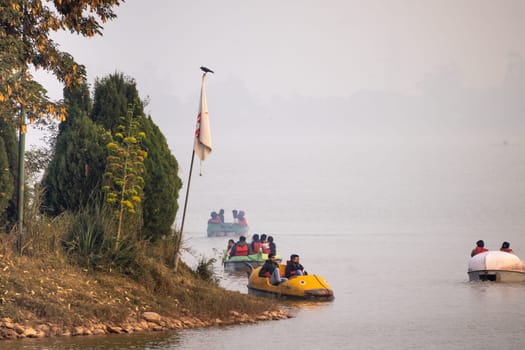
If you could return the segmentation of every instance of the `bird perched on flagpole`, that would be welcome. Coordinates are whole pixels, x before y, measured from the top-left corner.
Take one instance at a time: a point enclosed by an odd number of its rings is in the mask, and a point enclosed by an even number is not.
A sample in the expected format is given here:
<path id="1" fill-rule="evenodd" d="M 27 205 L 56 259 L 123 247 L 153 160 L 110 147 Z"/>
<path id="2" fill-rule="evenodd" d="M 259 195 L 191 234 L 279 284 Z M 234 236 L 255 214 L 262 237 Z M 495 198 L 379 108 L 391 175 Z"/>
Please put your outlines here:
<path id="1" fill-rule="evenodd" d="M 203 72 L 208 73 L 214 73 L 214 71 L 204 66 L 201 66 L 200 68 Z"/>

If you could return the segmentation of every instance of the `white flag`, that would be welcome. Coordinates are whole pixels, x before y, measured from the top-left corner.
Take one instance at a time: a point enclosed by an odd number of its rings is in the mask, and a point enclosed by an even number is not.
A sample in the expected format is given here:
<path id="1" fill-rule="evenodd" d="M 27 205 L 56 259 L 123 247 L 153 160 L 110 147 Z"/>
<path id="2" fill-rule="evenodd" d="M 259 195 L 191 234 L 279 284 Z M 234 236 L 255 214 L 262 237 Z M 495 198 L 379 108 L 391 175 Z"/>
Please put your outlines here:
<path id="1" fill-rule="evenodd" d="M 197 122 L 195 134 L 194 150 L 198 157 L 201 161 L 205 160 L 212 150 L 212 145 L 207 106 L 205 91 L 205 78 L 206 74 L 203 74 L 201 92 L 199 111 L 197 118 Z"/>

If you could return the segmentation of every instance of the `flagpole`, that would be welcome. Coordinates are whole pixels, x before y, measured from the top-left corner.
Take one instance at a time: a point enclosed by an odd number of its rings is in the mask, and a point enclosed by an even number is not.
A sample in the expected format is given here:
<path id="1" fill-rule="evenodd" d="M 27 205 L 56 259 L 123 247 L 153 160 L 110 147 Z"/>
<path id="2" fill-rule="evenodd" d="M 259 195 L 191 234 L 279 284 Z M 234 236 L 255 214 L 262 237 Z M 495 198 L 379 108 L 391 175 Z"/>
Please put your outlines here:
<path id="1" fill-rule="evenodd" d="M 195 150 L 193 150 L 191 160 L 189 172 L 188 181 L 186 192 L 185 200 L 184 204 L 182 220 L 179 235 L 175 237 L 176 239 L 176 249 L 174 263 L 174 271 L 176 272 L 178 267 L 178 263 L 180 258 L 180 252 L 182 241 L 183 232 L 186 213 L 190 188 L 192 172 L 195 155 Z"/>
<path id="2" fill-rule="evenodd" d="M 184 227 L 190 188 L 192 173 L 195 155 L 195 142 L 194 144 L 189 171 L 188 180 L 182 218 L 179 235 L 174 237 L 175 241 L 174 272 L 177 271 L 180 258 L 180 253 L 182 246 Z M 199 118 L 201 117 L 201 110 L 203 101 L 204 85 L 204 81 L 207 73 L 214 73 L 206 67 L 199 67 L 204 72 L 202 76 L 201 91 L 201 105 L 199 109 Z M 198 119 L 199 124 L 200 123 L 200 119 Z M 198 137 L 198 135 L 195 136 Z"/>

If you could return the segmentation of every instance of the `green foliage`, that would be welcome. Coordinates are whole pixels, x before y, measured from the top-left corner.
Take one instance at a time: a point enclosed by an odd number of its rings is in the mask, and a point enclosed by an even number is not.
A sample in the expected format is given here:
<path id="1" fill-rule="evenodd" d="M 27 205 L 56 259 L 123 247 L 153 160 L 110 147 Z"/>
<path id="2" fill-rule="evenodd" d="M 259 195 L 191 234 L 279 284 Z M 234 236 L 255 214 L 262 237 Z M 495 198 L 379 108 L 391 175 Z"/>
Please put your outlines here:
<path id="1" fill-rule="evenodd" d="M 178 175 L 179 168 L 177 161 L 171 152 L 164 136 L 160 130 L 154 123 L 150 117 L 144 119 L 143 129 L 148 136 L 143 143 L 148 150 L 148 156 L 145 161 L 145 168 L 146 166 L 144 191 L 146 195 L 143 205 L 143 211 L 144 233 L 146 238 L 155 241 L 162 237 L 170 234 L 172 225 L 178 208 L 178 195 L 182 186 L 182 182 Z"/>
<path id="2" fill-rule="evenodd" d="M 67 86 L 82 83 L 85 78 L 85 68 L 75 62 L 72 56 L 67 53 L 59 51 L 58 46 L 51 38 L 51 33 L 64 29 L 89 37 L 100 34 L 102 29 L 101 24 L 115 17 L 112 7 L 118 6 L 122 0 L 89 0 L 67 1 L 41 1 L 3 0 L 0 9 L 0 112 L 11 111 L 11 118 L 17 118 L 17 125 L 25 125 L 26 117 L 33 121 L 54 117 L 64 120 L 65 110 L 60 102 L 53 102 L 46 95 L 46 90 L 30 75 L 30 68 L 41 69 L 52 72 L 55 77 Z"/>
<path id="3" fill-rule="evenodd" d="M 16 201 L 17 195 L 16 191 L 18 160 L 18 149 L 16 131 L 15 127 L 0 115 L 0 139 L 3 144 L 3 151 L 0 149 L 0 156 L 2 165 L 0 167 L 0 192 L 5 194 L 0 195 L 0 203 L 3 197 L 7 201 L 7 205 L 4 206 L 0 204 L 0 227 L 7 229 L 16 222 Z M 6 158 L 1 158 L 3 154 Z"/>
<path id="4" fill-rule="evenodd" d="M 90 267 L 95 267 L 102 263 L 105 237 L 107 231 L 112 232 L 112 221 L 110 216 L 99 205 L 82 208 L 72 218 L 71 228 L 64 240 L 68 255 L 72 259 L 81 266 Z"/>
<path id="5" fill-rule="evenodd" d="M 139 130 L 140 122 L 140 117 L 133 118 L 133 105 L 130 105 L 127 116 L 121 118 L 122 124 L 117 127 L 118 131 L 112 141 L 107 144 L 107 148 L 108 154 L 106 162 L 106 171 L 104 175 L 106 182 L 104 189 L 106 193 L 106 202 L 110 205 L 116 208 L 115 212 L 117 220 L 116 243 L 118 246 L 122 233 L 122 228 L 127 216 L 140 212 L 143 196 L 144 180 L 143 176 L 144 170 L 144 161 L 147 156 L 147 152 L 142 149 L 141 142 L 146 136 L 144 132 Z"/>
<path id="6" fill-rule="evenodd" d="M 110 137 L 101 127 L 96 125 L 86 116 L 81 115 L 74 118 L 67 127 L 63 128 L 58 136 L 54 155 L 43 180 L 43 184 L 45 188 L 44 211 L 52 215 L 57 215 L 67 210 L 77 211 L 91 203 L 97 203 L 103 196 L 101 185 L 106 155 L 105 145 Z"/>
<path id="7" fill-rule="evenodd" d="M 164 136 L 158 127 L 152 121 L 151 117 L 142 118 L 141 127 L 147 137 L 141 141 L 142 145 L 148 151 L 148 156 L 145 160 L 144 185 L 144 199 L 142 208 L 143 228 L 144 237 L 154 241 L 170 233 L 178 207 L 178 193 L 183 184 L 178 176 L 178 164 L 171 152 Z M 119 117 L 128 113 L 128 105 L 133 103 L 132 114 L 133 118 L 144 115 L 143 104 L 139 102 L 136 84 L 134 80 L 119 73 L 115 73 L 97 81 L 95 87 L 93 109 L 91 116 L 94 121 L 104 126 L 108 130 L 112 130 L 116 139 L 121 131 L 117 128 L 121 123 Z"/>
<path id="8" fill-rule="evenodd" d="M 215 274 L 213 266 L 217 259 L 213 258 L 208 259 L 202 256 L 199 260 L 198 264 L 195 271 L 196 275 L 201 279 L 207 282 L 218 283 L 218 280 Z"/>
<path id="9" fill-rule="evenodd" d="M 120 117 L 128 115 L 129 104 L 133 106 L 132 113 L 132 117 L 144 115 L 143 105 L 140 101 L 135 80 L 125 76 L 121 73 L 115 73 L 101 79 L 95 80 L 95 87 L 93 109 L 91 115 L 92 120 L 96 123 L 102 125 L 105 129 L 115 133 L 119 131 L 117 127 L 121 124 Z"/>
<path id="10" fill-rule="evenodd" d="M 26 255 L 30 256 L 47 257 L 59 257 L 62 252 L 62 240 L 65 234 L 68 230 L 70 221 L 68 215 L 63 215 L 53 218 L 41 214 L 40 210 L 43 193 L 40 187 L 26 187 L 26 195 L 31 199 L 27 201 L 24 212 L 25 214 L 25 226 L 24 243 L 21 251 Z"/>
<path id="11" fill-rule="evenodd" d="M 13 177 L 10 171 L 9 166 L 5 144 L 4 140 L 0 137 L 0 213 L 3 213 L 5 211 L 14 192 L 14 188 Z"/>

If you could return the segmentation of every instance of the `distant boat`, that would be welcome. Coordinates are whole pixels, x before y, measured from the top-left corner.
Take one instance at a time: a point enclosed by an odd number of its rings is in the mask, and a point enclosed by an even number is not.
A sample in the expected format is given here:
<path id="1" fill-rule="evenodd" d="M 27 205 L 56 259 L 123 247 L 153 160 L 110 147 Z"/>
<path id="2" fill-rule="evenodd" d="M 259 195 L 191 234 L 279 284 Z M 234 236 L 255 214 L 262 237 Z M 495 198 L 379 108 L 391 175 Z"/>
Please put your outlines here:
<path id="1" fill-rule="evenodd" d="M 484 281 L 507 282 L 525 282 L 525 263 L 518 258 L 515 254 L 499 251 L 489 251 L 487 252 L 480 253 L 470 258 L 468 266 L 468 275 L 470 281 Z"/>
<path id="2" fill-rule="evenodd" d="M 210 237 L 233 236 L 238 236 L 247 234 L 249 231 L 249 226 L 237 224 L 238 223 L 224 223 L 218 224 L 208 223 L 207 228 L 207 236 Z"/>

